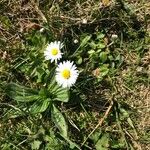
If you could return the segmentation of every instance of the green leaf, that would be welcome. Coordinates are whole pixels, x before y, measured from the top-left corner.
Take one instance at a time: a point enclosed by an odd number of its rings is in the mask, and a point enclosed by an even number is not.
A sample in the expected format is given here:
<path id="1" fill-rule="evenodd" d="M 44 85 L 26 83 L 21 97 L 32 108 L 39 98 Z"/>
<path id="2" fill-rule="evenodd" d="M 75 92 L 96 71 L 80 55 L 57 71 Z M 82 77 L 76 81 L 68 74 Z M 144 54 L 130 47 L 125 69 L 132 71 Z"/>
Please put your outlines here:
<path id="1" fill-rule="evenodd" d="M 109 134 L 107 133 L 103 135 L 98 141 L 95 146 L 96 148 L 96 150 L 108 150 L 109 144 Z"/>
<path id="2" fill-rule="evenodd" d="M 57 89 L 58 91 L 59 87 L 55 79 L 52 77 L 51 81 L 48 87 L 48 90 L 52 93 L 54 93 Z"/>
<path id="3" fill-rule="evenodd" d="M 79 57 L 76 63 L 79 65 L 82 64 L 83 60 L 82 57 Z"/>
<path id="4" fill-rule="evenodd" d="M 111 148 L 116 149 L 121 149 L 125 148 L 125 143 L 123 143 L 123 142 L 119 140 L 120 141 L 113 141 L 113 143 L 111 143 Z"/>
<path id="5" fill-rule="evenodd" d="M 56 91 L 56 96 L 55 100 L 61 101 L 64 102 L 68 102 L 69 98 L 69 94 L 68 89 L 64 88 L 61 88 L 60 86 L 59 90 Z"/>
<path id="6" fill-rule="evenodd" d="M 46 98 L 50 97 L 50 94 L 48 90 L 46 89 L 48 88 L 41 88 L 39 92 L 39 96 L 43 99 L 48 99 Z"/>
<path id="7" fill-rule="evenodd" d="M 63 102 L 68 102 L 69 98 L 69 93 L 67 88 L 63 88 L 59 86 L 56 82 L 56 81 L 53 80 L 51 84 L 50 83 L 48 90 L 56 97 L 52 100 L 62 101 Z"/>
<path id="8" fill-rule="evenodd" d="M 30 88 L 28 88 L 24 86 L 19 85 L 15 83 L 11 83 L 7 84 L 6 86 L 4 86 L 6 94 L 11 98 L 17 101 L 23 102 L 27 102 L 34 101 L 38 99 L 39 99 L 38 93 L 37 91 Z"/>
<path id="9" fill-rule="evenodd" d="M 50 103 L 51 99 L 44 99 L 46 100 L 42 100 L 34 102 L 32 106 L 31 104 L 31 108 L 29 110 L 31 114 L 34 114 L 44 112 L 48 107 Z"/>
<path id="10" fill-rule="evenodd" d="M 94 143 L 98 143 L 96 142 L 98 141 L 100 136 L 102 132 L 101 131 L 97 131 L 93 133 L 90 137 L 90 138 Z"/>
<path id="11" fill-rule="evenodd" d="M 96 52 L 94 50 L 90 50 L 89 52 L 88 50 L 88 54 L 92 55 L 93 54 Z"/>
<path id="12" fill-rule="evenodd" d="M 106 36 L 102 33 L 98 33 L 97 35 L 97 39 L 101 39 L 105 37 Z"/>
<path id="13" fill-rule="evenodd" d="M 34 140 L 34 141 L 31 145 L 32 150 L 39 150 L 40 146 L 42 142 L 38 140 Z"/>
<path id="14" fill-rule="evenodd" d="M 93 36 L 89 35 L 87 35 L 82 39 L 81 40 L 81 44 L 80 45 L 75 51 L 72 55 L 72 57 L 75 56 L 80 56 L 80 52 L 81 54 L 83 50 L 82 48 L 86 46 L 87 46 L 88 42 L 91 38 Z"/>
<path id="15" fill-rule="evenodd" d="M 108 70 L 107 65 L 106 67 L 105 65 L 101 67 L 100 70 L 100 76 L 103 77 L 107 75 L 109 71 L 109 68 Z"/>
<path id="16" fill-rule="evenodd" d="M 96 46 L 95 41 L 91 41 L 88 43 L 89 45 L 92 49 L 96 49 L 97 45 Z"/>
<path id="17" fill-rule="evenodd" d="M 100 56 L 100 60 L 104 63 L 107 59 L 107 52 L 101 52 L 99 56 Z"/>
<path id="18" fill-rule="evenodd" d="M 28 102 L 35 101 L 40 99 L 38 95 L 33 95 L 29 96 L 15 96 L 13 99 L 19 102 Z"/>
<path id="19" fill-rule="evenodd" d="M 64 118 L 61 112 L 56 108 L 54 104 L 51 106 L 53 106 L 51 110 L 51 113 L 52 119 L 55 124 L 59 130 L 61 134 L 65 137 L 67 137 L 68 127 Z"/>
<path id="20" fill-rule="evenodd" d="M 91 35 L 88 35 L 81 41 L 80 48 L 84 47 L 91 38 Z"/>
<path id="21" fill-rule="evenodd" d="M 106 47 L 104 43 L 99 43 L 98 46 L 99 49 L 102 49 Z"/>

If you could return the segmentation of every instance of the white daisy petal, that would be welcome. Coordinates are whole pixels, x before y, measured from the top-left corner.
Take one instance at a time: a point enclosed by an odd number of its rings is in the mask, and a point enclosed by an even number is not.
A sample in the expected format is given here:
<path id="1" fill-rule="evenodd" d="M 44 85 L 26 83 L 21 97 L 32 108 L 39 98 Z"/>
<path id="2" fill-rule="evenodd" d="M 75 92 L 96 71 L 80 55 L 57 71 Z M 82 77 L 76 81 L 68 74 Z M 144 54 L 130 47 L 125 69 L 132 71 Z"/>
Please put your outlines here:
<path id="1" fill-rule="evenodd" d="M 46 60 L 50 60 L 51 62 L 55 61 L 57 63 L 58 60 L 62 58 L 62 54 L 64 53 L 61 53 L 60 49 L 63 47 L 61 42 L 59 41 L 53 41 L 55 42 L 51 42 L 51 43 L 47 45 L 45 52 L 44 50 L 44 55 Z"/>
<path id="2" fill-rule="evenodd" d="M 73 85 L 74 85 L 76 81 L 79 74 L 77 68 L 76 70 L 76 66 L 72 63 L 74 62 L 67 61 L 63 61 L 65 62 L 60 63 L 56 69 L 56 79 L 57 83 L 63 87 L 64 88 L 69 88 Z"/>

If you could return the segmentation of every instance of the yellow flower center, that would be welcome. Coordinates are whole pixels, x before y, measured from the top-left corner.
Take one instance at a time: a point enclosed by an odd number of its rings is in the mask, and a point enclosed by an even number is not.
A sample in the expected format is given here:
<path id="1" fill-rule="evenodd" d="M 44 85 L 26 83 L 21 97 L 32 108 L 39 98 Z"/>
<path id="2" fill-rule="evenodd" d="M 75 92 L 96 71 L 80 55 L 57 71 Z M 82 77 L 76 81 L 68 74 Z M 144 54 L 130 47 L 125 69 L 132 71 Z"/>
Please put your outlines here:
<path id="1" fill-rule="evenodd" d="M 55 55 L 54 56 L 58 54 L 58 49 L 57 48 L 53 48 L 51 52 L 53 54 L 51 55 Z"/>
<path id="2" fill-rule="evenodd" d="M 66 79 L 70 78 L 70 70 L 66 69 L 65 68 L 62 72 L 62 76 Z"/>

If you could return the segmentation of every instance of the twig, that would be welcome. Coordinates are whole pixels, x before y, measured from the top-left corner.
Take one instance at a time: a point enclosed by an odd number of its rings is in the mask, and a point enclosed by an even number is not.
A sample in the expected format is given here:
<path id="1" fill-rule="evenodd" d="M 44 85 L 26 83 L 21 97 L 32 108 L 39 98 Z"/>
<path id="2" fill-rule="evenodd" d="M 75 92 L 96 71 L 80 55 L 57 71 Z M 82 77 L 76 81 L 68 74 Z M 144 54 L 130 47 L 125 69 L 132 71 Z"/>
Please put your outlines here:
<path id="1" fill-rule="evenodd" d="M 103 118 L 101 118 L 96 126 L 92 131 L 87 137 L 81 145 L 82 147 L 88 139 L 95 131 L 99 126 L 101 126 L 104 121 L 107 117 L 113 105 L 113 100 L 111 100 L 111 102 L 104 115 Z"/>

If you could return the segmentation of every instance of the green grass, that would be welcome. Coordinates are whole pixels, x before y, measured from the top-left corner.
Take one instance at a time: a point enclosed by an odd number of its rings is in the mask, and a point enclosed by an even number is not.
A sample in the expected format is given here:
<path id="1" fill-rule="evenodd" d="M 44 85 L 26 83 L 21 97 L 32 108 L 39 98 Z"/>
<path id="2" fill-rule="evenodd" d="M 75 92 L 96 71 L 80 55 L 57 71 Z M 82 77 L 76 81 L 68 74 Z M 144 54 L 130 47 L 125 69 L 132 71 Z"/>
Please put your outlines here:
<path id="1" fill-rule="evenodd" d="M 117 149 L 122 150 L 149 150 L 150 144 L 150 120 L 149 115 L 150 111 L 149 107 L 150 87 L 150 68 L 149 64 L 150 52 L 150 29 L 149 24 L 150 20 L 149 15 L 150 15 L 149 2 L 145 0 L 132 2 L 119 0 L 113 1 L 107 4 L 103 4 L 96 0 L 78 1 L 41 1 L 37 2 L 33 1 L 13 1 L 4 0 L 0 2 L 0 54 L 1 58 L 0 63 L 0 92 L 0 149 L 5 150 L 17 149 L 22 150 L 32 149 L 53 150 L 81 149 L 90 150 L 113 150 Z M 57 40 L 64 42 L 63 54 L 64 52 L 63 60 L 71 60 L 75 62 L 80 73 L 76 84 L 68 91 L 55 85 L 53 78 L 55 65 L 45 60 L 43 54 L 47 43 Z M 44 27 L 44 32 L 39 30 Z"/>

